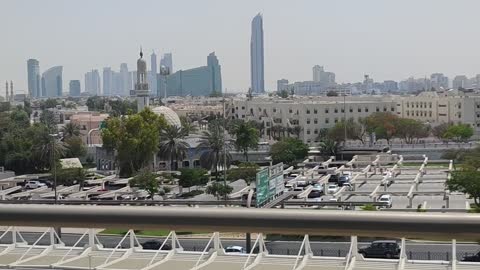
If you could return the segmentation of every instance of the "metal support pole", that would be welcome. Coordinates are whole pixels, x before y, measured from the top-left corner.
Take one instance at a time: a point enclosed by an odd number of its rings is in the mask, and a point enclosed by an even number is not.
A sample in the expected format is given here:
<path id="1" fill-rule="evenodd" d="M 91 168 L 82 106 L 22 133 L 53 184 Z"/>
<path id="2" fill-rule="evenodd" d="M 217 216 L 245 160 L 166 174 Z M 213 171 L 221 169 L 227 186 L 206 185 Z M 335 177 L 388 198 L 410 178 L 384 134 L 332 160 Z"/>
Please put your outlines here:
<path id="1" fill-rule="evenodd" d="M 451 268 L 452 270 L 456 270 L 457 255 L 456 246 L 456 239 L 452 239 L 452 257 L 451 262 L 452 266 Z"/>

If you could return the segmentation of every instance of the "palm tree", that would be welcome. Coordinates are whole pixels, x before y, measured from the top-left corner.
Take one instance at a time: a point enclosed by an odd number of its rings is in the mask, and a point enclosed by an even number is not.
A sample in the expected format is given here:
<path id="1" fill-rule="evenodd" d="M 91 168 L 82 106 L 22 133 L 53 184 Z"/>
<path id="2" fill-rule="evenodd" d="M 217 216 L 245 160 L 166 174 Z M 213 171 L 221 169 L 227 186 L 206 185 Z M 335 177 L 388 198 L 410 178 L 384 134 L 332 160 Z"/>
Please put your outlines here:
<path id="1" fill-rule="evenodd" d="M 249 148 L 254 148 L 255 150 L 258 146 L 259 138 L 258 130 L 247 122 L 242 122 L 234 128 L 234 133 L 236 137 L 235 144 L 238 151 L 242 151 L 244 153 L 246 162 L 248 162 L 248 152 Z"/>
<path id="2" fill-rule="evenodd" d="M 189 144 L 183 140 L 185 134 L 181 128 L 173 125 L 168 126 L 162 130 L 160 135 L 161 141 L 159 147 L 159 153 L 160 157 L 164 160 L 170 160 L 171 170 L 175 170 L 174 161 L 183 160 L 187 155 Z"/>
<path id="3" fill-rule="evenodd" d="M 197 132 L 197 128 L 188 117 L 184 116 L 180 117 L 180 118 L 182 126 L 182 130 L 185 134 L 185 136 L 187 136 L 193 133 Z"/>
<path id="4" fill-rule="evenodd" d="M 63 134 L 65 138 L 73 137 L 75 136 L 79 136 L 80 134 L 80 129 L 79 125 L 69 122 L 71 123 L 67 123 L 62 129 Z"/>
<path id="5" fill-rule="evenodd" d="M 203 168 L 210 170 L 214 168 L 216 176 L 218 182 L 218 166 L 222 164 L 226 161 L 228 167 L 231 160 L 231 156 L 229 152 L 224 153 L 225 149 L 225 143 L 223 135 L 224 131 L 223 128 L 218 125 L 210 126 L 209 130 L 203 132 L 203 137 L 204 137 L 198 146 L 199 151 L 203 151 L 200 156 L 200 163 Z"/>

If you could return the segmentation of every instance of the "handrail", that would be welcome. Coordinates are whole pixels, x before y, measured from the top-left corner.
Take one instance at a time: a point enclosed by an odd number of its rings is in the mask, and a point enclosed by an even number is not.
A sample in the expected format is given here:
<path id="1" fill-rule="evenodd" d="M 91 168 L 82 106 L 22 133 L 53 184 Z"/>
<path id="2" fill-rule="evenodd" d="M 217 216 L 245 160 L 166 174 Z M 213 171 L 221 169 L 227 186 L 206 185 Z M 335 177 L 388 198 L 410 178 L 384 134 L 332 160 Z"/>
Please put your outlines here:
<path id="1" fill-rule="evenodd" d="M 204 249 L 198 259 L 193 269 L 197 269 L 197 267 L 207 250 L 215 236 L 215 233 L 214 233 L 207 244 L 206 245 Z"/>
<path id="2" fill-rule="evenodd" d="M 120 241 L 112 251 L 106 259 L 104 263 L 105 264 L 106 264 L 117 250 L 121 245 L 126 238 L 126 237 L 130 235 L 133 231 L 131 228 Z"/>
<path id="3" fill-rule="evenodd" d="M 480 239 L 480 215 L 468 214 L 440 213 L 422 213 L 351 211 L 315 211 L 300 209 L 272 209 L 242 208 L 182 208 L 180 212 L 177 207 L 143 207 L 101 206 L 29 205 L 0 205 L 0 226 L 68 227 L 79 228 L 130 228 L 143 230 L 162 229 L 189 231 L 248 232 L 262 232 L 299 235 L 297 234 L 348 236 L 354 235 L 361 236 L 421 238 L 425 239 L 455 235 L 457 239 Z"/>
<path id="4" fill-rule="evenodd" d="M 79 238 L 69 250 L 61 259 L 59 262 L 63 262 L 64 260 L 70 253 L 81 241 L 87 234 L 89 230 L 87 229 L 83 235 Z"/>
<path id="5" fill-rule="evenodd" d="M 49 229 L 48 229 L 34 242 L 20 258 L 15 261 L 15 262 L 19 262 L 20 261 L 35 247 L 38 243 L 51 229 L 50 227 Z"/>

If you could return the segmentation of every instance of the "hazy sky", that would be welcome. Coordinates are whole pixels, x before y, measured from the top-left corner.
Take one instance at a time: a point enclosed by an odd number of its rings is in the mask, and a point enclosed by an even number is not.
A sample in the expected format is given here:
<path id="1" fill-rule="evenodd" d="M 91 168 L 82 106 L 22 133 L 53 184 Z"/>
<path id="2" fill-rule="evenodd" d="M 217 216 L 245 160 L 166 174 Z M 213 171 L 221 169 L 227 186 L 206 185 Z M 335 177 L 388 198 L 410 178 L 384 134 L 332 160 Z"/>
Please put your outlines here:
<path id="1" fill-rule="evenodd" d="M 379 82 L 388 79 L 401 80 L 410 76 L 423 77 L 435 72 L 444 72 L 450 77 L 459 74 L 474 75 L 480 72 L 480 1 L 476 0 L 349 0 L 312 1 L 290 0 L 168 0 L 135 1 L 104 0 L 0 0 L 0 94 L 4 94 L 4 80 L 13 80 L 17 89 L 27 89 L 27 76 L 26 59 L 35 58 L 40 61 L 41 73 L 53 65 L 64 65 L 64 91 L 68 91 L 68 80 L 80 78 L 83 88 L 85 72 L 94 68 L 101 69 L 106 66 L 111 66 L 118 71 L 121 62 L 126 62 L 132 70 L 141 44 L 149 60 L 152 49 L 157 53 L 173 52 L 174 69 L 185 69 L 206 64 L 206 58 L 209 52 L 215 51 L 222 67 L 223 86 L 230 91 L 246 91 L 250 83 L 250 62 L 249 51 L 251 19 L 259 12 L 263 12 L 265 48 L 265 80 L 267 89 L 275 90 L 277 79 L 286 78 L 292 81 L 312 79 L 311 69 L 314 64 L 324 65 L 325 69 L 336 73 L 338 82 L 361 81 L 365 72 Z"/>

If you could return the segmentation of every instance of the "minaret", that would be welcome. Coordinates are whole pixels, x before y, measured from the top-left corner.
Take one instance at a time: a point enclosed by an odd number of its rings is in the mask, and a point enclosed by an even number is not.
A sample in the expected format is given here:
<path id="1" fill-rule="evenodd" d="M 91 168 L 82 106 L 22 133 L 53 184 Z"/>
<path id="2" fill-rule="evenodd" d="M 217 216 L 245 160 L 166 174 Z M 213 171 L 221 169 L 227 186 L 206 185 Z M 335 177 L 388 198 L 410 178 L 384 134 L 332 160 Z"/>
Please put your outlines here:
<path id="1" fill-rule="evenodd" d="M 135 85 L 135 96 L 137 100 L 137 106 L 138 112 L 142 111 L 144 108 L 149 106 L 149 92 L 147 78 L 147 66 L 146 62 L 143 58 L 143 53 L 141 48 L 140 51 L 140 57 L 137 61 L 137 81 Z"/>
<path id="2" fill-rule="evenodd" d="M 10 100 L 13 101 L 14 99 L 13 83 L 13 81 L 10 81 Z"/>
<path id="3" fill-rule="evenodd" d="M 7 103 L 9 101 L 9 97 L 8 86 L 8 81 L 6 81 L 5 100 Z"/>

